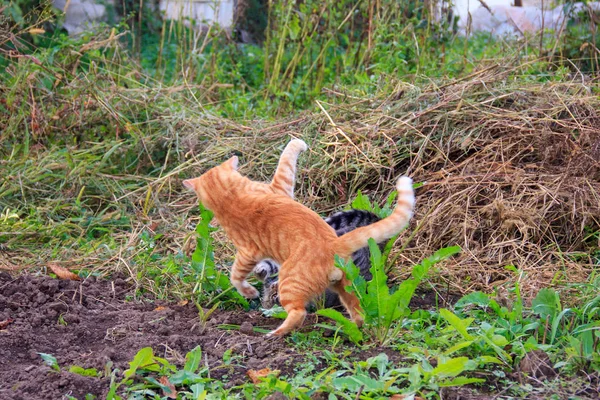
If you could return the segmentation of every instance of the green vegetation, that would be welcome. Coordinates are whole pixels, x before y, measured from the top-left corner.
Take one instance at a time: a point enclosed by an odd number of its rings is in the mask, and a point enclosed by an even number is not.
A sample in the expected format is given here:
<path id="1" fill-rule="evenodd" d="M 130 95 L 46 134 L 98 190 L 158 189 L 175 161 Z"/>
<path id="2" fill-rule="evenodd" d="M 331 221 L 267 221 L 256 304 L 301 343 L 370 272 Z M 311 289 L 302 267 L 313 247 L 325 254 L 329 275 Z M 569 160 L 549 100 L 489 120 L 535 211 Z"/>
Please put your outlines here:
<path id="1" fill-rule="evenodd" d="M 138 2 L 124 2 L 110 12 L 130 18 L 72 38 L 61 29 L 62 13 L 32 0 L 11 2 L 2 12 L 1 24 L 12 34 L 0 38 L 0 269 L 46 272 L 48 262 L 57 262 L 84 277 L 124 275 L 135 288 L 132 301 L 142 297 L 175 301 L 188 298 L 197 305 L 200 326 L 224 309 L 257 310 L 258 302 L 245 300 L 232 288 L 227 275 L 234 251 L 221 233 L 209 225 L 212 215 L 181 187 L 181 179 L 200 173 L 235 152 L 242 157 L 242 172 L 255 179 L 269 180 L 281 151 L 291 135 L 304 138 L 311 150 L 300 158 L 298 199 L 323 215 L 346 206 L 371 210 L 385 217 L 394 204 L 391 181 L 407 172 L 418 181 L 417 217 L 410 229 L 390 241 L 382 252 L 371 242 L 373 280 L 366 282 L 351 263 L 343 266 L 365 311 L 365 325 L 359 329 L 338 311 L 321 309 L 313 331 L 292 333 L 285 344 L 306 355 L 291 374 L 269 373 L 256 383 L 228 381 L 203 364 L 201 346 L 189 351 L 184 361 L 157 356 L 151 347 L 142 348 L 124 372 L 107 364 L 105 371 L 70 365 L 67 372 L 111 380 L 109 398 L 165 398 L 176 388 L 178 398 L 263 398 L 275 392 L 303 400 L 322 392 L 332 398 L 367 399 L 400 394 L 436 399 L 447 388 L 523 398 L 568 393 L 587 377 L 596 382 L 600 373 L 600 208 L 600 169 L 597 165 L 600 115 L 597 19 L 586 16 L 581 24 L 568 23 L 565 30 L 522 40 L 499 40 L 486 35 L 458 36 L 453 22 L 435 23 L 425 3 L 339 0 L 271 2 L 266 13 L 260 14 L 261 1 L 247 2 L 263 29 L 253 31 L 255 43 L 243 45 L 215 27 L 200 33 L 182 21 L 162 21 L 143 5 L 140 19 Z M 241 361 L 226 351 L 222 368 L 232 371 Z M 56 373 L 65 372 L 52 354 L 39 354 Z M 282 317 L 281 309 L 261 310 L 265 316 Z M 373 352 L 371 357 L 357 360 L 356 351 Z M 419 307 L 417 299 L 428 295 L 434 299 Z M 221 330 L 241 328 L 224 322 Z"/>
<path id="2" fill-rule="evenodd" d="M 387 339 L 386 347 L 399 352 L 400 361 L 391 361 L 385 352 L 361 361 L 349 361 L 343 349 L 358 346 L 368 350 L 379 340 L 376 336 L 362 344 L 341 344 L 338 337 L 310 339 L 311 352 L 322 353 L 328 367 L 322 371 L 314 371 L 313 361 L 308 356 L 305 363 L 296 367 L 294 376 L 280 377 L 277 371 L 269 371 L 257 382 L 228 387 L 219 379 L 211 378 L 207 367 L 197 371 L 198 365 L 190 360 L 201 359 L 199 347 L 186 356 L 186 363 L 182 370 L 153 355 L 150 348 L 142 349 L 131 363 L 122 384 L 137 375 L 137 380 L 129 382 L 126 392 L 131 398 L 144 394 L 170 393 L 166 381 L 179 388 L 179 395 L 188 398 L 201 398 L 208 393 L 219 398 L 262 398 L 277 391 L 293 398 L 309 399 L 318 393 L 330 393 L 348 399 L 359 397 L 369 399 L 384 395 L 400 394 L 427 397 L 441 389 L 480 383 L 480 390 L 493 392 L 507 386 L 507 395 L 519 398 L 543 393 L 545 389 L 514 383 L 513 366 L 519 364 L 523 373 L 541 378 L 554 378 L 554 372 L 545 372 L 540 375 L 538 370 L 552 371 L 552 366 L 567 376 L 585 371 L 598 371 L 600 360 L 598 350 L 600 335 L 600 315 L 599 298 L 587 299 L 577 308 L 561 310 L 558 292 L 550 289 L 541 289 L 530 308 L 524 306 L 516 286 L 511 304 L 502 307 L 490 296 L 477 291 L 460 299 L 453 310 L 444 309 L 408 312 L 391 322 L 394 334 Z M 375 332 L 382 327 L 381 322 L 367 318 L 363 332 Z M 551 355 L 531 367 L 526 361 L 538 352 Z M 380 289 L 371 291 L 360 301 L 364 304 L 378 300 Z M 342 329 L 351 337 L 357 331 L 342 323 Z M 333 312 L 321 314 L 336 317 Z M 230 363 L 224 355 L 224 364 Z M 158 376 L 168 378 L 158 381 Z"/>

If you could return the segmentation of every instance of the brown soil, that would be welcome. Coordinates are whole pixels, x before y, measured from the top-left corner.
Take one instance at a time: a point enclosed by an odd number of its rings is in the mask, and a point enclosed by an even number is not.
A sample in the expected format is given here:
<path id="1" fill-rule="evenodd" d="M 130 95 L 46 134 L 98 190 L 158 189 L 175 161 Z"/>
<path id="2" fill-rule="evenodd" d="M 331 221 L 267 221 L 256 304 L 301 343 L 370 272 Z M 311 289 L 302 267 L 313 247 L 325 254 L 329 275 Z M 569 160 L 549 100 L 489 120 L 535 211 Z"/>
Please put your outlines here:
<path id="1" fill-rule="evenodd" d="M 0 328 L 0 400 L 39 399 L 59 399 L 68 394 L 82 400 L 88 393 L 104 398 L 109 388 L 110 378 L 85 377 L 68 372 L 70 365 L 96 369 L 102 373 L 106 368 L 124 371 L 139 349 L 150 345 L 156 354 L 177 365 L 182 365 L 186 353 L 200 344 L 212 378 L 225 379 L 233 386 L 247 381 L 246 370 L 264 368 L 279 369 L 284 376 L 292 374 L 306 357 L 280 339 L 267 339 L 263 334 L 252 332 L 245 334 L 237 330 L 224 330 L 217 326 L 223 324 L 241 325 L 249 321 L 254 328 L 272 329 L 280 323 L 279 319 L 267 318 L 255 311 L 217 311 L 202 328 L 194 304 L 180 305 L 151 300 L 125 301 L 132 293 L 132 289 L 122 278 L 111 281 L 100 281 L 92 277 L 82 282 L 52 279 L 46 276 L 23 275 L 15 277 L 0 271 L 0 321 L 13 320 L 4 328 Z M 57 357 L 60 373 L 46 365 L 38 353 L 47 353 Z M 435 304 L 435 294 L 417 296 L 419 306 Z M 366 359 L 388 349 L 373 349 L 353 355 L 357 358 Z M 235 362 L 224 366 L 223 355 L 229 348 L 237 358 Z M 302 330 L 309 331 L 314 329 L 315 316 L 308 318 Z M 403 359 L 399 353 L 393 351 L 389 358 L 396 361 Z M 319 352 L 310 353 L 319 359 Z M 323 369 L 324 365 L 316 365 L 316 369 Z"/>

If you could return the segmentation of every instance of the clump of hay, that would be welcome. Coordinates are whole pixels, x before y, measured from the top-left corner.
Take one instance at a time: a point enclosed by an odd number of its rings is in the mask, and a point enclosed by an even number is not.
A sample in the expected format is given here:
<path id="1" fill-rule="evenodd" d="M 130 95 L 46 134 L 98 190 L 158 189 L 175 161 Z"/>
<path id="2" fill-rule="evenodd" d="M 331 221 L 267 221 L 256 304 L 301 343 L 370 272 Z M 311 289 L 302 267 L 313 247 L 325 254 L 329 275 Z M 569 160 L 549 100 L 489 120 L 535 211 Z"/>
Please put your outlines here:
<path id="1" fill-rule="evenodd" d="M 399 256 L 397 272 L 400 279 L 409 273 L 408 267 L 441 247 L 459 244 L 463 249 L 462 254 L 444 266 L 439 276 L 458 292 L 477 290 L 490 291 L 502 283 L 519 279 L 525 295 L 533 295 L 540 287 L 555 283 L 585 281 L 594 264 L 589 253 L 599 250 L 598 233 L 600 229 L 600 100 L 584 82 L 547 83 L 507 81 L 505 74 L 489 69 L 474 79 L 438 87 L 432 86 L 410 91 L 399 90 L 394 99 L 371 104 L 371 109 L 356 107 L 349 113 L 338 112 L 344 119 L 331 117 L 338 127 L 322 126 L 320 141 L 333 160 L 330 165 L 344 164 L 342 171 L 306 167 L 308 185 L 325 181 L 323 174 L 331 178 L 324 185 L 347 181 L 349 187 L 388 191 L 394 178 L 406 172 L 425 185 L 418 190 L 417 211 L 412 227 L 418 227 L 417 233 Z M 521 276 L 505 269 L 508 264 L 524 272 Z"/>
<path id="2" fill-rule="evenodd" d="M 460 245 L 463 250 L 459 256 L 444 264 L 437 278 L 459 293 L 477 290 L 491 291 L 503 284 L 519 280 L 523 294 L 530 298 L 542 286 L 585 281 L 598 262 L 591 256 L 600 246 L 597 233 L 600 229 L 600 99 L 594 93 L 598 85 L 585 80 L 543 83 L 519 79 L 493 66 L 457 82 L 419 87 L 398 83 L 394 91 L 364 99 L 345 93 L 331 91 L 331 101 L 319 103 L 316 111 L 291 120 L 270 125 L 259 122 L 227 129 L 227 134 L 213 134 L 214 142 L 197 143 L 191 152 L 203 157 L 240 150 L 245 162 L 243 171 L 256 179 L 270 180 L 281 149 L 291 134 L 308 141 L 310 150 L 300 160 L 298 200 L 325 214 L 344 206 L 361 190 L 381 202 L 393 187 L 394 180 L 401 174 L 407 174 L 424 184 L 417 192 L 417 210 L 410 229 L 402 236 L 393 256 L 398 260 L 394 270 L 398 279 L 406 278 L 411 266 L 443 246 Z M 506 266 L 513 266 L 523 273 L 512 273 Z"/>

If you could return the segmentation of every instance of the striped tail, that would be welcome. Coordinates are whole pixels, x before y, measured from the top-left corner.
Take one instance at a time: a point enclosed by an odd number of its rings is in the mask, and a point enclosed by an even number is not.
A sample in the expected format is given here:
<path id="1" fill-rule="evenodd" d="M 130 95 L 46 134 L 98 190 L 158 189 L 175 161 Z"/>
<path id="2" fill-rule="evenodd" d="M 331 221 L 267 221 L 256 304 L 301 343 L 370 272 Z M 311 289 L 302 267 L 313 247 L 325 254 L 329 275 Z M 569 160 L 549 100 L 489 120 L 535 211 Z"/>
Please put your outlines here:
<path id="1" fill-rule="evenodd" d="M 305 142 L 299 139 L 292 139 L 287 145 L 282 153 L 275 173 L 271 183 L 270 184 L 271 189 L 276 193 L 282 194 L 294 199 L 294 193 L 296 173 L 296 167 L 299 154 L 307 150 L 307 146 Z"/>
<path id="2" fill-rule="evenodd" d="M 402 177 L 398 179 L 396 186 L 398 193 L 397 200 L 397 204 L 391 215 L 379 221 L 367 226 L 357 228 L 337 238 L 335 245 L 335 252 L 342 257 L 347 259 L 356 251 L 366 246 L 369 238 L 373 238 L 376 243 L 381 243 L 397 234 L 407 226 L 412 216 L 415 202 L 414 191 L 412 185 L 412 179 L 408 177 Z"/>

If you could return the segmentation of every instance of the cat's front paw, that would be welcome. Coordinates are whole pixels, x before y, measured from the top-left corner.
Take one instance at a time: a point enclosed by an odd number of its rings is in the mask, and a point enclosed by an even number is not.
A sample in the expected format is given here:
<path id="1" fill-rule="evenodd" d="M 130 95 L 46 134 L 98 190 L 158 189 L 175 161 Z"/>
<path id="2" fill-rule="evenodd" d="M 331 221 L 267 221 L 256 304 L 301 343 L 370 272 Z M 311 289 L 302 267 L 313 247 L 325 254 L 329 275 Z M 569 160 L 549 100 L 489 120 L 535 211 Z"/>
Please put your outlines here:
<path id="1" fill-rule="evenodd" d="M 238 289 L 239 292 L 245 297 L 249 299 L 254 299 L 259 297 L 259 291 L 254 287 L 247 282 L 245 280 L 240 287 Z"/>

